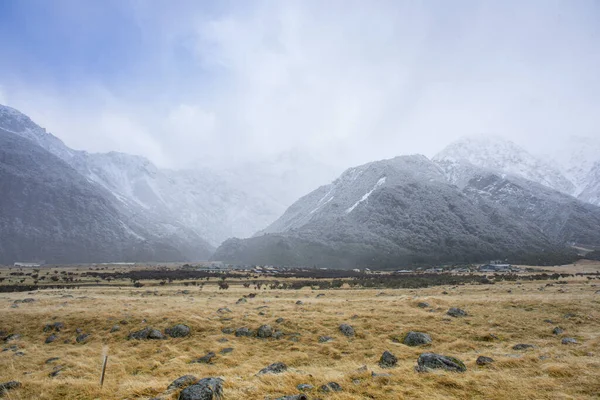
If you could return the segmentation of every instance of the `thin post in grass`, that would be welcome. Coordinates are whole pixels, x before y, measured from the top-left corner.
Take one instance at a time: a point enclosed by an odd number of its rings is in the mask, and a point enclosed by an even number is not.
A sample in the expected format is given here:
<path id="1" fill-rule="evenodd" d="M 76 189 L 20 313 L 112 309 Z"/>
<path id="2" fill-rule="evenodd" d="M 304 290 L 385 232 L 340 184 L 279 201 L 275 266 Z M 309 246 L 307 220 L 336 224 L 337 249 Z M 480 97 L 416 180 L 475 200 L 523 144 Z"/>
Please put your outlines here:
<path id="1" fill-rule="evenodd" d="M 105 346 L 103 353 L 103 361 L 101 377 L 100 382 L 100 386 L 103 387 L 104 380 L 108 357 L 108 351 L 106 347 Z"/>

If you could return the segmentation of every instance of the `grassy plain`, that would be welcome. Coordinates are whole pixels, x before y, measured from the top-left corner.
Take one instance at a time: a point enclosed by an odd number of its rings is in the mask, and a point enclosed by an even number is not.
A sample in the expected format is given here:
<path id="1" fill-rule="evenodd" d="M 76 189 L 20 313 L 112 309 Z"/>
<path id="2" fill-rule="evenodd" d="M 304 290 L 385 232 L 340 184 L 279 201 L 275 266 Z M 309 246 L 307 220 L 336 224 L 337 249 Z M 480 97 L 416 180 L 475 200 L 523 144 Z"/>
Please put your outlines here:
<path id="1" fill-rule="evenodd" d="M 264 399 L 299 393 L 295 386 L 304 382 L 318 387 L 330 381 L 338 382 L 344 390 L 336 393 L 307 392 L 310 399 L 583 399 L 600 398 L 600 280 L 577 276 L 557 281 L 521 281 L 482 285 L 439 286 L 419 289 L 383 289 L 281 290 L 245 288 L 231 281 L 229 290 L 218 290 L 216 283 L 204 287 L 176 285 L 133 287 L 99 287 L 0 294 L 0 329 L 4 334 L 19 333 L 20 339 L 0 344 L 6 351 L 0 352 L 0 382 L 19 380 L 23 387 L 5 393 L 6 399 L 148 399 L 159 396 L 165 399 L 177 399 L 178 392 L 164 393 L 170 382 L 186 373 L 201 377 L 218 376 L 224 378 L 224 399 Z M 424 352 L 433 352 L 456 357 L 464 361 L 468 369 L 465 373 L 438 372 L 419 373 L 414 370 L 418 356 Z M 185 338 L 139 341 L 127 339 L 128 332 L 151 326 L 161 330 L 177 323 L 183 323 L 191 327 L 191 335 Z M 222 334 L 222 328 L 257 327 L 268 324 L 286 334 L 282 339 L 261 339 Z M 409 347 L 393 340 L 411 331 L 431 334 L 434 343 L 426 347 Z M 260 369 L 278 360 L 290 366 L 287 372 L 275 375 L 255 376 Z M 400 359 L 396 368 L 382 370 L 377 364 L 384 350 L 390 351 Z M 43 331 L 45 324 L 63 322 L 65 326 L 58 334 L 59 339 L 49 344 L 43 343 L 50 333 Z M 101 389 L 99 382 L 103 351 L 109 354 L 105 384 Z M 357 330 L 354 338 L 346 338 L 337 330 L 340 323 L 348 323 Z M 453 319 L 445 314 L 449 307 L 462 307 L 470 316 Z M 211 364 L 191 364 L 190 361 L 212 351 L 217 353 Z M 599 271 L 600 263 L 584 263 L 564 270 L 575 273 L 578 268 Z M 477 366 L 475 360 L 481 355 L 492 357 L 496 361 L 488 366 Z M 84 344 L 76 343 L 77 329 L 92 335 Z M 511 349 L 517 343 L 533 344 L 534 348 L 524 352 Z M 561 345 L 562 337 L 574 337 L 579 344 Z M 334 341 L 318 343 L 321 335 L 333 336 Z M 54 378 L 48 375 L 58 366 L 64 367 Z M 557 325 L 566 331 L 555 336 L 552 331 Z M 32 303 L 13 303 L 24 298 L 35 298 Z M 387 377 L 372 377 L 371 372 L 391 374 Z M 431 307 L 419 308 L 418 302 L 427 302 Z M 222 349 L 232 347 L 232 353 L 220 354 Z M 116 323 L 120 325 L 120 331 L 110 332 Z M 50 357 L 59 357 L 57 361 L 46 363 Z M 231 312 L 216 312 L 226 306 Z M 246 295 L 246 303 L 235 304 Z M 365 364 L 369 371 L 358 371 Z"/>

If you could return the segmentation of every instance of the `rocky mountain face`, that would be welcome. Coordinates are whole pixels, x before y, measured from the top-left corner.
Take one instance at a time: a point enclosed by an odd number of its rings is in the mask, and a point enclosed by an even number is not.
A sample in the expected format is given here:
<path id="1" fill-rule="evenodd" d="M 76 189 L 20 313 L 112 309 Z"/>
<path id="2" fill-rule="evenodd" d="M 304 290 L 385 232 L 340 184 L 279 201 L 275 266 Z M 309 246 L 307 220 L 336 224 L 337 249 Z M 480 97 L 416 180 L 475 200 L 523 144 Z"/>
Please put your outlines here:
<path id="1" fill-rule="evenodd" d="M 158 168 L 148 160 L 142 157 L 117 152 L 103 153 L 90 153 L 70 149 L 60 140 L 36 124 L 27 116 L 9 107 L 0 106 L 0 127 L 28 139 L 63 160 L 91 182 L 105 189 L 117 202 L 118 208 L 124 213 L 138 217 L 140 225 L 149 226 L 160 235 L 171 236 L 175 231 L 172 225 L 183 226 L 190 235 L 185 241 L 197 236 L 205 239 L 215 247 L 228 237 L 248 237 L 277 218 L 288 204 L 283 205 L 268 196 L 253 196 L 226 177 L 209 170 L 176 171 Z"/>
<path id="2" fill-rule="evenodd" d="M 121 211 L 110 194 L 90 182 L 65 162 L 30 140 L 0 128 L 0 220 L 0 263 L 10 263 L 16 261 L 44 260 L 56 263 L 131 261 L 151 261 L 184 260 L 200 257 L 207 258 L 211 250 L 208 244 L 199 237 L 187 233 L 183 235 L 179 234 L 183 227 L 172 225 L 170 234 L 158 234 L 134 216 Z"/>
<path id="3" fill-rule="evenodd" d="M 525 180 L 494 174 L 486 169 L 466 164 L 461 171 L 469 171 L 469 176 L 456 172 L 452 181 L 447 178 L 449 172 L 422 156 L 402 156 L 349 169 L 333 182 L 308 194 L 289 207 L 282 217 L 256 236 L 245 240 L 230 239 L 217 249 L 213 259 L 234 263 L 255 263 L 329 266 L 346 268 L 356 266 L 394 267 L 409 263 L 424 263 L 450 261 L 478 261 L 493 258 L 523 260 L 543 254 L 549 255 L 564 251 L 569 242 L 589 242 L 600 245 L 600 234 L 592 229 L 593 224 L 600 221 L 600 208 L 585 204 L 565 194 Z M 556 217 L 551 214 L 560 210 Z"/>

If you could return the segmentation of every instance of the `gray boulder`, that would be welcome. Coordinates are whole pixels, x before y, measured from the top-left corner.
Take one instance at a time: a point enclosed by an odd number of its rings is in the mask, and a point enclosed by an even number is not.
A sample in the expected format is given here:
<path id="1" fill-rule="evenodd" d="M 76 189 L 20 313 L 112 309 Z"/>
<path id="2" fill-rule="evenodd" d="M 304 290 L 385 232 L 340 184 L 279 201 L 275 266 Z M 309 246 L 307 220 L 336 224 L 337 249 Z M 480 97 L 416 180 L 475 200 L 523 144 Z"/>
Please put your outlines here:
<path id="1" fill-rule="evenodd" d="M 419 302 L 417 306 L 420 308 L 426 308 L 430 307 L 429 303 L 425 302 Z"/>
<path id="2" fill-rule="evenodd" d="M 447 315 L 454 317 L 464 317 L 468 315 L 465 311 L 459 308 L 452 307 L 447 311 Z"/>
<path id="3" fill-rule="evenodd" d="M 321 336 L 318 338 L 318 342 L 321 343 L 325 343 L 333 341 L 333 337 L 329 336 Z"/>
<path id="4" fill-rule="evenodd" d="M 423 353 L 418 358 L 416 370 L 419 372 L 427 372 L 431 370 L 437 369 L 441 369 L 449 371 L 459 372 L 463 372 L 467 369 L 463 362 L 457 358 L 446 356 L 441 355 L 433 353 Z"/>
<path id="5" fill-rule="evenodd" d="M 379 362 L 380 367 L 385 368 L 392 368 L 396 366 L 398 361 L 397 357 L 392 354 L 391 352 L 387 351 L 385 351 L 382 355 Z"/>
<path id="6" fill-rule="evenodd" d="M 403 341 L 404 344 L 408 346 L 417 346 L 430 344 L 432 341 L 431 337 L 427 334 L 420 332 L 416 332 L 410 331 L 412 332 L 408 332 Z"/>
<path id="7" fill-rule="evenodd" d="M 268 338 L 272 336 L 273 334 L 273 330 L 271 326 L 269 325 L 263 325 L 259 327 L 257 331 L 257 337 L 262 338 Z"/>
<path id="8" fill-rule="evenodd" d="M 79 343 L 83 343 L 87 341 L 87 339 L 92 335 L 88 334 L 81 334 L 76 337 L 76 342 Z"/>
<path id="9" fill-rule="evenodd" d="M 188 336 L 190 333 L 190 328 L 186 325 L 182 324 L 178 324 L 174 326 L 169 328 L 165 328 L 165 333 L 171 337 L 174 338 L 180 338 Z"/>
<path id="10" fill-rule="evenodd" d="M 253 335 L 253 333 L 250 329 L 246 327 L 244 327 L 237 329 L 235 332 L 235 336 L 238 337 L 249 337 Z"/>
<path id="11" fill-rule="evenodd" d="M 277 318 L 275 322 L 279 324 L 284 322 L 285 321 L 284 318 L 280 317 L 281 318 Z"/>
<path id="12" fill-rule="evenodd" d="M 200 363 L 209 364 L 216 355 L 214 352 L 208 352 L 207 354 L 197 359 L 191 361 L 191 363 Z"/>
<path id="13" fill-rule="evenodd" d="M 221 400 L 223 397 L 223 386 L 222 388 L 223 380 L 220 378 L 203 378 L 195 384 L 189 386 L 182 390 L 179 395 L 178 400 Z"/>
<path id="14" fill-rule="evenodd" d="M 276 362 L 266 367 L 259 371 L 257 375 L 272 374 L 276 374 L 284 372 L 288 369 L 287 365 L 281 362 Z"/>
<path id="15" fill-rule="evenodd" d="M 171 383 L 167 388 L 167 390 L 173 390 L 183 388 L 193 384 L 198 381 L 198 380 L 199 379 L 192 375 L 185 375 L 178 378 Z"/>
<path id="16" fill-rule="evenodd" d="M 561 341 L 562 344 L 565 345 L 572 344 L 576 344 L 578 343 L 576 339 L 572 338 L 563 338 Z"/>
<path id="17" fill-rule="evenodd" d="M 533 345 L 529 344 L 517 344 L 512 347 L 513 350 L 522 350 L 533 349 L 534 347 Z"/>
<path id="18" fill-rule="evenodd" d="M 484 356 L 479 356 L 476 361 L 476 364 L 481 366 L 488 365 L 494 362 L 494 361 L 492 358 Z"/>
<path id="19" fill-rule="evenodd" d="M 555 327 L 552 332 L 555 335 L 559 335 L 563 333 L 564 331 L 563 329 L 559 327 Z"/>
<path id="20" fill-rule="evenodd" d="M 158 330 L 150 327 L 148 327 L 141 330 L 132 332 L 128 335 L 128 339 L 145 340 L 149 339 L 156 340 L 165 339 L 164 335 Z"/>
<path id="21" fill-rule="evenodd" d="M 335 382 L 330 382 L 326 384 L 321 386 L 319 390 L 322 392 L 338 392 L 342 391 L 342 386 Z"/>
<path id="22" fill-rule="evenodd" d="M 355 335 L 355 332 L 353 327 L 347 324 L 341 324 L 339 327 L 340 332 L 346 336 L 349 337 L 351 337 Z"/>
<path id="23" fill-rule="evenodd" d="M 54 334 L 52 334 L 46 338 L 45 343 L 47 344 L 52 343 L 58 339 L 58 336 Z"/>
<path id="24" fill-rule="evenodd" d="M 309 391 L 315 388 L 314 387 L 314 386 L 310 384 L 298 384 L 297 387 L 298 390 L 303 391 Z"/>
<path id="25" fill-rule="evenodd" d="M 2 396 L 8 392 L 10 390 L 16 389 L 21 387 L 22 386 L 20 382 L 16 381 L 7 381 L 9 382 L 0 383 L 0 396 Z"/>

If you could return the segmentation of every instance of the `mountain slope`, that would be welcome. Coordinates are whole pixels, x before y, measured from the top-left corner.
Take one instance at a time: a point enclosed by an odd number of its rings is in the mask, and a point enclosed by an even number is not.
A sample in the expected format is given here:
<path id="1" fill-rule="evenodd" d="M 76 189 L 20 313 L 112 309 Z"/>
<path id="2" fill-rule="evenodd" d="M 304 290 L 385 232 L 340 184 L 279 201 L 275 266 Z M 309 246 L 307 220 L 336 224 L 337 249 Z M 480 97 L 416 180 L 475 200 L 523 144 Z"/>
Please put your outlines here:
<path id="1" fill-rule="evenodd" d="M 574 184 L 562 174 L 558 168 L 543 160 L 534 156 L 512 142 L 500 138 L 480 137 L 472 137 L 459 140 L 451 144 L 432 159 L 445 169 L 452 168 L 452 164 L 465 161 L 472 165 L 496 172 L 521 177 L 567 194 L 573 194 L 576 189 Z M 448 176 L 451 182 L 456 183 L 456 177 Z"/>
<path id="2" fill-rule="evenodd" d="M 185 243 L 181 248 L 147 230 L 141 228 L 127 215 L 121 213 L 107 193 L 92 184 L 66 163 L 29 140 L 0 128 L 0 219 L 0 263 L 9 263 L 19 260 L 44 260 L 57 263 L 86 262 L 188 260 L 183 248 L 207 258 L 210 251 L 199 238 L 192 243 Z"/>
<path id="3" fill-rule="evenodd" d="M 101 153 L 89 153 L 70 149 L 62 141 L 34 123 L 30 118 L 12 108 L 0 105 L 0 127 L 30 140 L 65 161 L 89 180 L 105 189 L 118 201 L 117 205 L 123 213 L 139 217 L 139 224 L 145 223 L 160 235 L 173 235 L 173 225 L 186 228 L 174 231 L 179 235 L 181 240 L 188 241 L 199 235 L 215 246 L 231 236 L 247 237 L 273 221 L 283 210 L 283 206 L 268 197 L 253 196 L 231 184 L 226 178 L 209 170 L 175 171 L 158 168 L 148 160 L 142 157 L 117 152 Z"/>
<path id="4" fill-rule="evenodd" d="M 564 247 L 542 233 L 538 226 L 510 215 L 509 211 L 483 198 L 474 199 L 447 180 L 442 170 L 434 163 L 422 156 L 405 156 L 368 164 L 348 170 L 330 185 L 322 187 L 302 198 L 290 207 L 282 217 L 254 238 L 243 240 L 232 239 L 219 246 L 212 259 L 235 263 L 268 263 L 341 267 L 365 266 L 394 267 L 402 264 L 450 261 L 477 261 L 492 258 L 516 258 L 535 253 L 562 251 Z"/>

